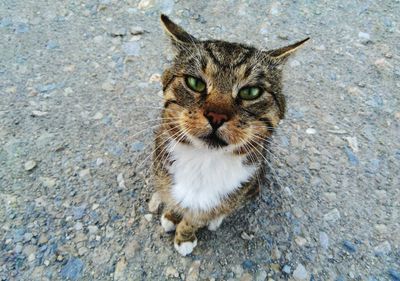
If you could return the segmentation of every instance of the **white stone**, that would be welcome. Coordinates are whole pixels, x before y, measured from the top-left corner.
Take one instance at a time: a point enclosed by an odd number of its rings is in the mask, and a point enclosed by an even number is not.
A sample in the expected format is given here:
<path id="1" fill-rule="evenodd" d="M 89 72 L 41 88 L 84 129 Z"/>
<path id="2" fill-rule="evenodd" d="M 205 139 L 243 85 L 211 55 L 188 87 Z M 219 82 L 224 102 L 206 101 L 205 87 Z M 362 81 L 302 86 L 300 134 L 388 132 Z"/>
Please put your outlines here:
<path id="1" fill-rule="evenodd" d="M 144 218 L 149 222 L 152 220 L 153 216 L 152 214 L 147 214 L 143 216 L 145 217 Z"/>
<path id="2" fill-rule="evenodd" d="M 162 203 L 160 194 L 157 192 L 155 192 L 152 196 L 152 197 L 148 205 L 148 208 L 151 213 L 157 213 L 160 207 L 161 203 Z"/>
<path id="3" fill-rule="evenodd" d="M 324 220 L 331 222 L 335 222 L 340 219 L 341 215 L 340 217 L 340 213 L 336 208 L 334 209 L 333 209 L 329 212 L 324 215 Z"/>
<path id="4" fill-rule="evenodd" d="M 44 116 L 48 114 L 48 112 L 36 110 L 34 110 L 33 112 L 32 110 L 32 115 L 36 117 L 40 117 Z"/>
<path id="5" fill-rule="evenodd" d="M 165 273 L 166 277 L 172 278 L 173 277 L 178 278 L 179 276 L 179 272 L 173 267 L 170 266 L 166 268 Z"/>
<path id="6" fill-rule="evenodd" d="M 27 161 L 24 165 L 24 169 L 27 171 L 30 171 L 34 169 L 36 167 L 37 163 L 35 161 L 31 160 Z"/>
<path id="7" fill-rule="evenodd" d="M 299 236 L 298 235 L 295 239 L 296 244 L 301 247 L 305 245 L 307 242 L 308 241 L 304 238 Z"/>
<path id="8" fill-rule="evenodd" d="M 374 250 L 375 254 L 378 255 L 385 255 L 390 253 L 391 251 L 391 246 L 389 242 L 387 241 L 385 241 L 375 247 Z"/>
<path id="9" fill-rule="evenodd" d="M 126 268 L 127 264 L 126 258 L 123 256 L 117 263 L 115 267 L 114 276 L 114 280 L 126 280 L 126 277 L 124 276 L 124 272 Z"/>
<path id="10" fill-rule="evenodd" d="M 307 270 L 305 268 L 302 264 L 298 264 L 298 265 L 294 271 L 293 274 L 294 279 L 298 281 L 300 281 L 307 280 L 308 274 Z"/>
<path id="11" fill-rule="evenodd" d="M 121 172 L 119 175 L 118 173 L 117 180 L 119 188 L 124 189 L 126 188 L 125 183 L 123 176 L 123 175 Z"/>
<path id="12" fill-rule="evenodd" d="M 306 128 L 306 133 L 311 135 L 312 134 L 316 134 L 317 131 L 313 128 L 308 128 L 307 130 Z"/>
<path id="13" fill-rule="evenodd" d="M 345 138 L 347 141 L 349 145 L 354 152 L 358 152 L 359 151 L 357 138 L 355 137 L 345 137 Z"/>

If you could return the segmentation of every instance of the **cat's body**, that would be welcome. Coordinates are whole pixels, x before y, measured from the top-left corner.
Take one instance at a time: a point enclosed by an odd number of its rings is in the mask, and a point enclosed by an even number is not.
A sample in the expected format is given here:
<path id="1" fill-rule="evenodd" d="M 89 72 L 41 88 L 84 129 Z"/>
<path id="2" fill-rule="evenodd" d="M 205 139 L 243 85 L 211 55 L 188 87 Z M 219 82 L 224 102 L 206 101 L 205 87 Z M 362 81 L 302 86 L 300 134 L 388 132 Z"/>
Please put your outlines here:
<path id="1" fill-rule="evenodd" d="M 269 137 L 284 115 L 286 101 L 281 93 L 281 66 L 289 54 L 306 40 L 281 49 L 266 52 L 244 45 L 219 41 L 199 41 L 169 20 L 166 16 L 161 16 L 162 21 L 176 49 L 177 53 L 173 66 L 165 71 L 162 78 L 165 102 L 160 129 L 156 132 L 154 161 L 153 165 L 154 169 L 156 191 L 165 205 L 161 221 L 165 231 L 173 231 L 176 227 L 175 240 L 175 248 L 183 255 L 189 254 L 197 244 L 195 233 L 197 229 L 206 226 L 211 230 L 216 230 L 226 216 L 242 206 L 247 199 L 257 194 L 264 178 L 265 156 Z"/>

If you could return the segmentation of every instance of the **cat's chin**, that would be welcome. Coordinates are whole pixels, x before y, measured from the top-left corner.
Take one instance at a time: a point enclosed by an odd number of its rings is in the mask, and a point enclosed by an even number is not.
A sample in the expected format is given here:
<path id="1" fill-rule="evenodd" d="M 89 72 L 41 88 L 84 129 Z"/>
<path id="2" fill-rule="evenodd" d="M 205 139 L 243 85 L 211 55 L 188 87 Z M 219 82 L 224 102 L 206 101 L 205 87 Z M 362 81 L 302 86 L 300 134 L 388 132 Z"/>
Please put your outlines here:
<path id="1" fill-rule="evenodd" d="M 218 136 L 217 135 L 215 132 L 212 133 L 206 136 L 201 137 L 200 139 L 207 145 L 211 148 L 222 148 L 228 146 L 229 144 Z"/>

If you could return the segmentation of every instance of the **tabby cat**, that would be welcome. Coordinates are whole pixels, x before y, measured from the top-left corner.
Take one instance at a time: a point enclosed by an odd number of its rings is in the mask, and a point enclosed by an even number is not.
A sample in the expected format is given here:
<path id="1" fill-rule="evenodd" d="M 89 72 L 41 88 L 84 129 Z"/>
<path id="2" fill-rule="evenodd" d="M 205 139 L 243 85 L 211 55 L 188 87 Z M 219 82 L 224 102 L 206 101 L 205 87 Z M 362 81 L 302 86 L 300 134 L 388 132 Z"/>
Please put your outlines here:
<path id="1" fill-rule="evenodd" d="M 162 81 L 164 96 L 164 108 L 162 112 L 162 122 L 155 136 L 155 150 L 153 162 L 156 193 L 163 203 L 164 209 L 161 219 L 162 226 L 167 233 L 175 230 L 174 247 L 183 256 L 190 254 L 197 245 L 196 230 L 205 226 L 214 231 L 219 227 L 225 217 L 244 204 L 246 200 L 258 194 L 265 174 L 265 154 L 268 140 L 285 113 L 285 98 L 282 93 L 282 66 L 289 56 L 309 38 L 288 46 L 274 50 L 263 51 L 247 45 L 215 40 L 198 40 L 172 21 L 166 15 L 161 15 L 161 21 L 172 42 L 176 55 L 171 67 L 165 70 L 162 76 Z"/>

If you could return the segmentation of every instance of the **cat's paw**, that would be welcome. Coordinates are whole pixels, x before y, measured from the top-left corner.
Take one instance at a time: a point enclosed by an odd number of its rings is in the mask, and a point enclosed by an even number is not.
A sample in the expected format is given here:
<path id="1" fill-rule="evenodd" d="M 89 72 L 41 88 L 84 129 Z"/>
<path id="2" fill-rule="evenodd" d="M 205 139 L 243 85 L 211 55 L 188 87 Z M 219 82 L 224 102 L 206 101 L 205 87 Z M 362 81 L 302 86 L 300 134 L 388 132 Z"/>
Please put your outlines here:
<path id="1" fill-rule="evenodd" d="M 221 216 L 219 217 L 218 217 L 210 221 L 208 225 L 208 230 L 212 231 L 216 231 L 220 226 L 222 222 L 225 217 L 226 216 Z"/>
<path id="2" fill-rule="evenodd" d="M 185 256 L 191 253 L 192 253 L 193 249 L 197 246 L 197 239 L 192 242 L 188 241 L 186 242 L 181 242 L 179 246 L 175 241 L 174 245 L 176 250 L 183 256 Z"/>
<path id="3" fill-rule="evenodd" d="M 164 214 L 161 217 L 161 224 L 165 232 L 171 232 L 175 230 L 176 229 L 176 225 L 173 222 L 166 218 Z"/>

